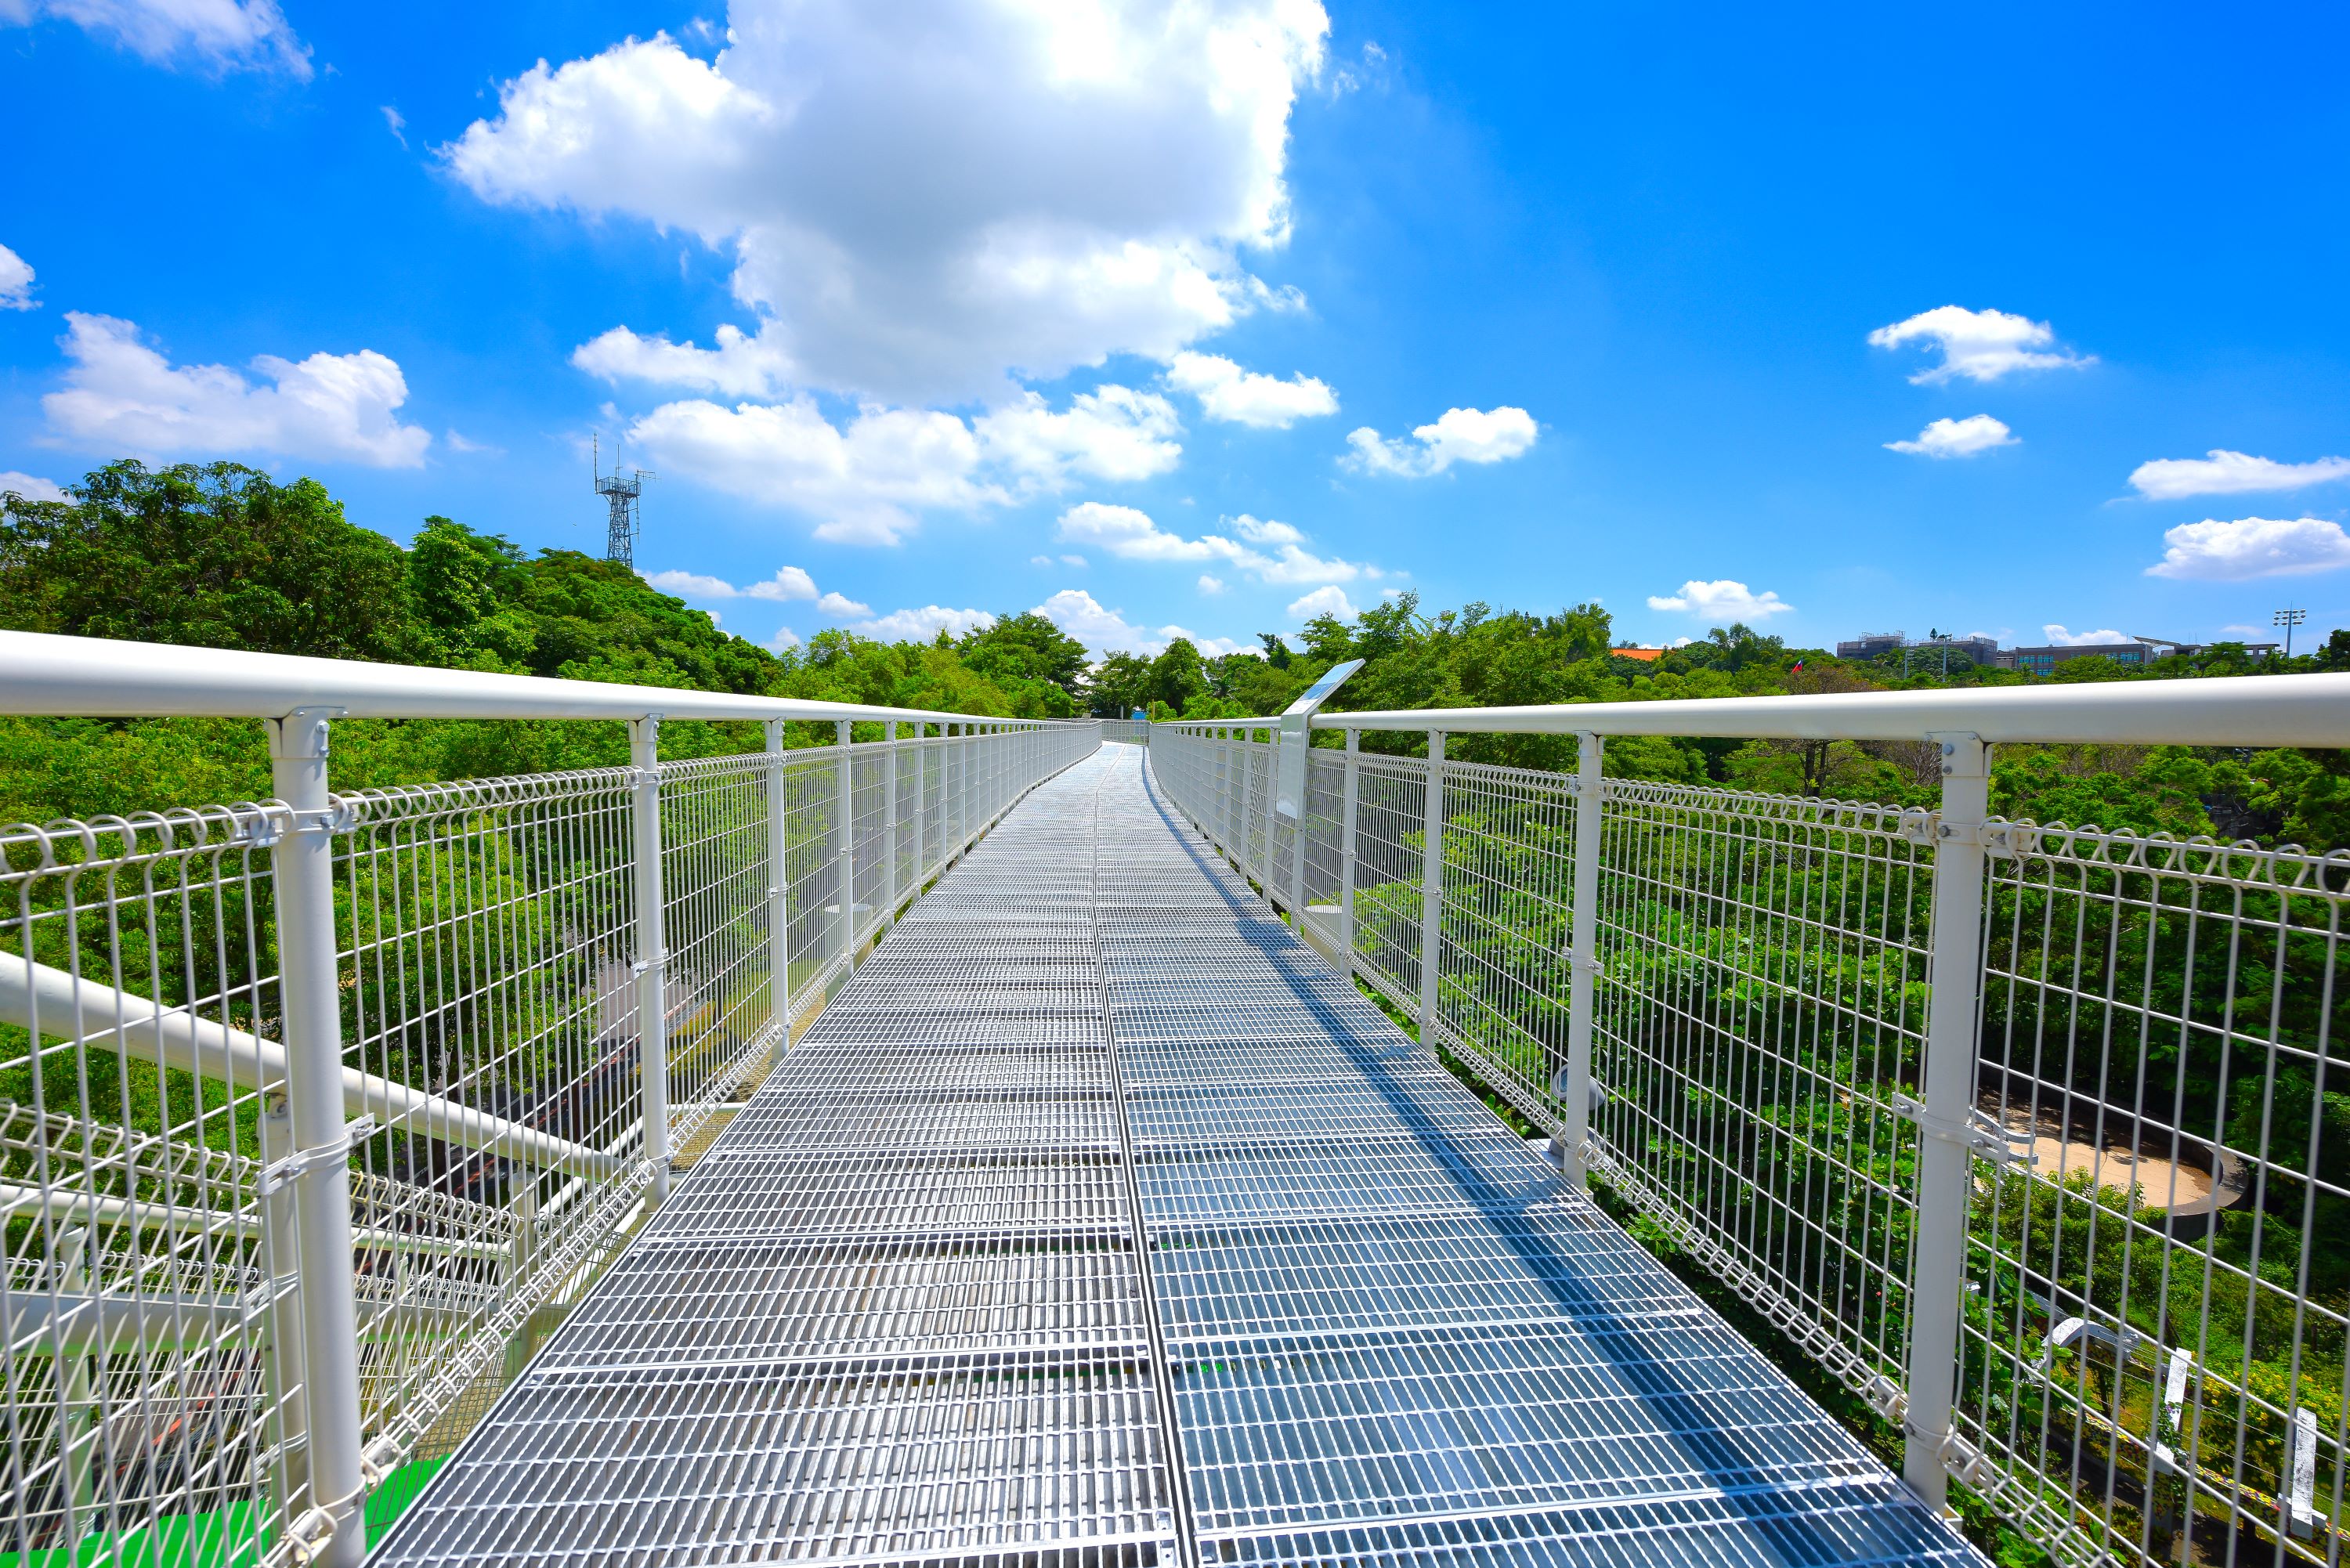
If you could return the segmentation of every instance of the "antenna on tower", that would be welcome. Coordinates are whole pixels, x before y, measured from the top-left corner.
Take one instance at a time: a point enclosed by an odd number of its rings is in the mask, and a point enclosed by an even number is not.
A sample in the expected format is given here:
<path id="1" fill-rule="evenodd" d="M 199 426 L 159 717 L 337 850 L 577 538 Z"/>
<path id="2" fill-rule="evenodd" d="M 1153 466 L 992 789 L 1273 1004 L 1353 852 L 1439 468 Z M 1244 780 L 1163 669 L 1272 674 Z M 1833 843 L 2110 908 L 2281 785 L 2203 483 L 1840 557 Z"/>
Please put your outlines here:
<path id="1" fill-rule="evenodd" d="M 640 530 L 640 502 L 643 479 L 656 476 L 650 471 L 632 469 L 624 474 L 618 462 L 610 474 L 604 474 L 600 468 L 600 439 L 598 431 L 591 443 L 591 467 L 596 493 L 606 499 L 608 508 L 607 560 L 633 569 L 633 547 Z"/>

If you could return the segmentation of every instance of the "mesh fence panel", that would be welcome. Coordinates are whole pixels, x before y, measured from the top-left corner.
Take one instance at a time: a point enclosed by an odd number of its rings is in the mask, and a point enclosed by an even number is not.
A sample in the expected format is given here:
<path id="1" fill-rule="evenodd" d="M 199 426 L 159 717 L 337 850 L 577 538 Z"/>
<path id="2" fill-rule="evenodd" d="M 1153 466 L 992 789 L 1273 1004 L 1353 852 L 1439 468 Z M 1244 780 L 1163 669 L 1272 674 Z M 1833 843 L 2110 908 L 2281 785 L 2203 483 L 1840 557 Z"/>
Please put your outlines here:
<path id="1" fill-rule="evenodd" d="M 74 1562 L 287 1561 L 296 1521 L 321 1503 L 307 1474 L 300 1302 L 305 1269 L 351 1267 L 358 1305 L 360 1414 L 374 1519 L 414 1491 L 400 1469 L 447 1454 L 578 1300 L 648 1211 L 642 1034 L 656 1029 L 667 1074 L 670 1147 L 687 1160 L 725 1123 L 896 911 L 1022 793 L 1097 747 L 1097 726 L 1077 724 L 663 763 L 659 774 L 665 1015 L 641 1019 L 632 770 L 608 770 L 338 795 L 328 822 L 307 822 L 276 804 L 0 831 L 7 899 L 0 940 L 0 1274 L 9 1507 L 0 1552 L 74 1552 Z M 299 1257 L 292 1172 L 304 1168 L 288 1129 L 271 848 L 294 831 L 331 835 L 344 1113 L 354 1120 L 348 1260 Z"/>
<path id="2" fill-rule="evenodd" d="M 2350 1072 L 2342 1060 L 2341 937 L 2350 858 L 1994 822 L 1990 829 L 1976 1105 L 1951 1464 L 1960 1478 L 2064 1563 L 2342 1561 L 2350 1277 Z M 1589 1168 L 1885 1417 L 1902 1417 L 1909 1358 L 1921 1078 L 1931 977 L 1934 813 L 1642 781 L 1600 780 L 1594 919 Z M 1305 929 L 1503 1098 L 1554 1136 L 1564 1129 L 1579 780 L 1574 775 L 1446 762 L 1433 804 L 1426 760 L 1314 749 L 1303 823 L 1265 827 L 1272 748 L 1226 725 L 1157 725 L 1149 763 L 1169 796 Z M 1440 886 L 1431 921 L 1426 887 L 1432 807 Z M 1302 897 L 1290 888 L 1296 831 L 1305 834 Z M 1351 771 L 1354 831 L 1341 832 Z"/>

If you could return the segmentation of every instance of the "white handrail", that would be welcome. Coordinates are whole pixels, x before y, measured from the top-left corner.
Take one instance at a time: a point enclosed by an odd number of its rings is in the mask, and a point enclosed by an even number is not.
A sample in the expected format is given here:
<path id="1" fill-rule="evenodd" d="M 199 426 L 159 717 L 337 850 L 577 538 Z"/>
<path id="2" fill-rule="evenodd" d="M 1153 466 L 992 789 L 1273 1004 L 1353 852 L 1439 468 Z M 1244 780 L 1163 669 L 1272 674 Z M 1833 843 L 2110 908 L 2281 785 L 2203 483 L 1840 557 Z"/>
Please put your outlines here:
<path id="1" fill-rule="evenodd" d="M 1988 743 L 2104 742 L 2259 747 L 2350 747 L 2350 674 L 2323 673 L 1908 691 L 1886 691 L 1317 713 L 1311 722 L 1316 729 L 1837 740 L 1920 740 L 1931 733 L 1970 732 Z M 1263 717 L 1178 722 L 1182 728 L 1264 728 L 1277 721 Z"/>
<path id="2" fill-rule="evenodd" d="M 121 718 L 180 716 L 280 718 L 303 707 L 328 710 L 338 717 L 388 719 L 639 719 L 654 714 L 670 720 L 883 720 L 968 723 L 969 714 L 336 659 L 0 630 L 0 711 L 27 715 Z M 1045 721 L 994 720 L 990 722 L 1034 725 Z"/>

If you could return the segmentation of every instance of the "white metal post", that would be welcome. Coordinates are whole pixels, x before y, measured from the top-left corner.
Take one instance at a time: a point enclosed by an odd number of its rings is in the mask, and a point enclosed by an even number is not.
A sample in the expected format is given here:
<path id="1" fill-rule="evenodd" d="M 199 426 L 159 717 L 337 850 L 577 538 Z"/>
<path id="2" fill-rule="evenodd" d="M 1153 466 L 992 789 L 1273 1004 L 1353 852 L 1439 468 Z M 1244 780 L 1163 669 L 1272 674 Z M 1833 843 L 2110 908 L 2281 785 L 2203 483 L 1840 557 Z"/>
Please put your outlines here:
<path id="1" fill-rule="evenodd" d="M 1940 1511 L 1947 1498 L 1946 1447 L 1951 1436 L 1970 1178 L 1968 1128 L 1977 1075 L 1984 867 L 1982 827 L 1988 806 L 1988 750 L 1974 733 L 1929 734 L 1941 752 L 1942 797 L 1935 840 L 1929 985 L 1919 1143 L 1905 1427 L 1904 1480 L 1931 1507 Z"/>
<path id="2" fill-rule="evenodd" d="M 665 891 L 660 792 L 659 715 L 649 715 L 630 722 L 633 781 L 632 815 L 637 948 L 637 1004 L 645 1156 L 652 1170 L 652 1198 L 657 1204 L 667 1197 L 670 1171 L 666 994 Z"/>
<path id="3" fill-rule="evenodd" d="M 766 889 L 771 977 L 771 1021 L 777 1033 L 777 1052 L 789 1050 L 792 1015 L 791 945 L 786 784 L 786 756 L 784 744 L 785 721 L 775 719 L 764 722 L 767 764 L 767 834 L 768 885 Z"/>
<path id="4" fill-rule="evenodd" d="M 1420 1025 L 1422 1044 L 1434 1048 L 1439 1003 L 1439 979 L 1441 968 L 1443 772 L 1445 740 L 1443 731 L 1429 731 L 1427 792 L 1424 814 L 1423 889 L 1420 964 Z"/>
<path id="5" fill-rule="evenodd" d="M 1264 779 L 1263 848 L 1258 863 L 1258 877 L 1268 904 L 1275 903 L 1279 897 L 1275 877 L 1278 813 L 1276 766 L 1278 745 L 1277 733 L 1269 728 L 1251 734 L 1262 733 L 1266 743 L 1263 748 Z"/>
<path id="6" fill-rule="evenodd" d="M 914 725 L 914 743 L 910 752 L 914 773 L 910 888 L 913 896 L 919 897 L 926 881 L 928 867 L 925 857 L 929 745 L 927 723 L 917 722 Z"/>
<path id="7" fill-rule="evenodd" d="M 1603 812 L 1603 740 L 1596 732 L 1579 732 L 1569 945 L 1570 1002 L 1565 1059 L 1559 1086 L 1563 1124 L 1552 1153 L 1564 1172 L 1578 1186 L 1586 1183 L 1597 958 L 1596 940 L 1599 861 Z"/>
<path id="8" fill-rule="evenodd" d="M 839 904 L 839 950 L 850 971 L 854 968 L 856 945 L 854 787 L 851 721 L 837 721 L 836 784 L 837 788 L 837 884 Z"/>
<path id="9" fill-rule="evenodd" d="M 1357 825 L 1358 766 L 1360 732 L 1349 727 L 1345 732 L 1345 752 L 1340 833 L 1337 910 L 1337 948 L 1341 957 L 1342 973 L 1352 980 L 1355 946 L 1355 922 L 1356 844 Z"/>
<path id="10" fill-rule="evenodd" d="M 1306 763 L 1298 794 L 1297 813 L 1293 825 L 1293 840 L 1289 884 L 1289 898 L 1293 922 L 1302 937 L 1307 919 L 1305 885 L 1312 776 L 1311 732 L 1308 729 Z M 1274 737 L 1275 777 L 1277 786 L 1280 742 L 1277 732 Z"/>
<path id="11" fill-rule="evenodd" d="M 883 787 L 886 803 L 884 820 L 883 870 L 883 907 L 888 918 L 894 920 L 898 908 L 899 893 L 898 723 L 894 721 L 885 722 L 884 777 Z"/>
<path id="12" fill-rule="evenodd" d="M 306 1379 L 304 1376 L 299 1219 L 291 1184 L 278 1186 L 262 1203 L 265 1264 L 271 1271 L 271 1306 L 266 1321 L 265 1366 L 274 1412 L 273 1428 L 280 1504 L 288 1521 L 295 1515 L 296 1501 L 309 1495 Z M 296 1153 L 289 1107 L 282 1086 L 265 1095 L 256 1118 L 259 1146 L 265 1167 L 274 1165 Z"/>
<path id="13" fill-rule="evenodd" d="M 328 761 L 329 718 L 337 710 L 307 707 L 269 723 L 274 792 L 296 815 L 273 851 L 288 1111 L 295 1152 L 288 1156 L 298 1232 L 307 1452 L 314 1518 L 288 1524 L 317 1546 L 311 1561 L 328 1568 L 360 1563 L 364 1556 L 362 1439 L 348 1156 L 351 1133 L 345 1117 Z"/>

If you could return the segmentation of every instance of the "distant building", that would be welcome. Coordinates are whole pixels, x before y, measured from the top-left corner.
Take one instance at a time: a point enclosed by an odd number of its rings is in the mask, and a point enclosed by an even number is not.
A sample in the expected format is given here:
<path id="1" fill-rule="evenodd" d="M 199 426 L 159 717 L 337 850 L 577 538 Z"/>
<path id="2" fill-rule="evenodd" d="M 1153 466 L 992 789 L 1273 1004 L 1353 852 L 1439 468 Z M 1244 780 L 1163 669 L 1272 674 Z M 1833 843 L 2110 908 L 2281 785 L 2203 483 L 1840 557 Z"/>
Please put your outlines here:
<path id="1" fill-rule="evenodd" d="M 1646 662 L 1652 662 L 1660 659 L 1666 650 L 1660 648 L 1617 647 L 1609 650 L 1611 657 L 1623 658 Z"/>
<path id="2" fill-rule="evenodd" d="M 1988 636 L 1910 639 L 1901 630 L 1887 632 L 1865 632 L 1856 639 L 1836 643 L 1836 657 L 1850 660 L 1870 660 L 1886 654 L 1906 650 L 1938 655 L 1943 647 L 1964 653 L 1974 665 L 1992 665 L 1999 651 L 1995 640 Z"/>
<path id="3" fill-rule="evenodd" d="M 2138 640 L 2153 647 L 2157 657 L 2189 657 L 2208 652 L 2219 645 L 2215 643 L 2185 643 L 2138 634 Z M 2248 656 L 2259 659 L 2281 652 L 2280 645 L 2272 642 L 2246 642 L 2240 645 Z"/>
<path id="4" fill-rule="evenodd" d="M 2002 651 L 2003 666 L 2037 677 L 2046 676 L 2059 665 L 2083 657 L 2102 656 L 2126 669 L 2140 669 L 2161 656 L 2156 648 L 2145 642 L 2022 647 Z"/>
<path id="5" fill-rule="evenodd" d="M 1908 645 L 1904 631 L 1895 630 L 1890 632 L 1864 632 L 1856 639 L 1837 642 L 1835 652 L 1839 659 L 1852 660 L 1867 660 L 1889 651 L 1897 651 Z"/>

